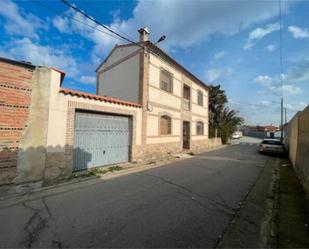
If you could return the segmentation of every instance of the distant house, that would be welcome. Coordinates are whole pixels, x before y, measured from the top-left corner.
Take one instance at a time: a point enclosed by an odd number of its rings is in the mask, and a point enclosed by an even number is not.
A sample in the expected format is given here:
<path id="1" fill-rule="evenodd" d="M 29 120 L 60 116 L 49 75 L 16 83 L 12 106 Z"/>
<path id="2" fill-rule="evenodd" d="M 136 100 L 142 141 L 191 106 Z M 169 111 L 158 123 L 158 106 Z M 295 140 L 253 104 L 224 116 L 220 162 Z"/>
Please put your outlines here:
<path id="1" fill-rule="evenodd" d="M 280 130 L 279 127 L 278 127 L 271 125 L 267 125 L 263 126 L 256 126 L 256 130 L 258 131 L 271 132 L 276 132 Z"/>
<path id="2" fill-rule="evenodd" d="M 140 36 L 140 41 L 136 44 L 116 45 L 104 61 L 97 67 L 97 94 L 110 96 L 141 104 L 143 109 L 143 115 L 140 153 L 153 156 L 157 154 L 163 154 L 179 152 L 185 149 L 202 149 L 211 146 L 211 142 L 208 138 L 208 86 L 157 46 L 149 41 L 149 31 L 146 27 L 139 30 Z"/>

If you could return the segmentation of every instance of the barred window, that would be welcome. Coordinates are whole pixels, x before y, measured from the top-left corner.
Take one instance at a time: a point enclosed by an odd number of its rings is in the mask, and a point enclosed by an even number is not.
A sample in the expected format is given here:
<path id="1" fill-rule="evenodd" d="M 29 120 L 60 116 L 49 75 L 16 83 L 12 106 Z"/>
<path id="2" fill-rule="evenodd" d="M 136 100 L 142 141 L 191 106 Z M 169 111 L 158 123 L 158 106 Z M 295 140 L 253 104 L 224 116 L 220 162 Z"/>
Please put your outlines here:
<path id="1" fill-rule="evenodd" d="M 204 135 L 204 126 L 203 122 L 197 122 L 196 127 L 196 134 L 199 135 Z"/>
<path id="2" fill-rule="evenodd" d="M 171 117 L 167 116 L 168 115 L 164 115 L 160 117 L 160 134 L 163 135 L 167 135 L 171 134 Z"/>
<path id="3" fill-rule="evenodd" d="M 160 88 L 165 91 L 172 93 L 173 89 L 173 79 L 172 74 L 167 71 L 163 69 L 161 69 L 160 76 Z"/>
<path id="4" fill-rule="evenodd" d="M 198 90 L 197 99 L 198 105 L 203 106 L 203 95 L 202 91 Z"/>

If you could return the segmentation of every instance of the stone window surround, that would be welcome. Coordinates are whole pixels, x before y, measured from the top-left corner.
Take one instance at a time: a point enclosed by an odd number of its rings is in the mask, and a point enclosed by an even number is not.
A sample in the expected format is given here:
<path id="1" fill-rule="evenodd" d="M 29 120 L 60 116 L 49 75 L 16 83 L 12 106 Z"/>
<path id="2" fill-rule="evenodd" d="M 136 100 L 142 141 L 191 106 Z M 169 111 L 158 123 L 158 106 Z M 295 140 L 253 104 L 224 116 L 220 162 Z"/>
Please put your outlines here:
<path id="1" fill-rule="evenodd" d="M 173 136 L 173 118 L 172 114 L 171 114 L 167 112 L 160 112 L 158 115 L 158 137 L 169 137 Z M 171 133 L 169 134 L 161 134 L 160 125 L 161 117 L 164 116 L 168 116 L 170 118 L 171 124 Z"/>

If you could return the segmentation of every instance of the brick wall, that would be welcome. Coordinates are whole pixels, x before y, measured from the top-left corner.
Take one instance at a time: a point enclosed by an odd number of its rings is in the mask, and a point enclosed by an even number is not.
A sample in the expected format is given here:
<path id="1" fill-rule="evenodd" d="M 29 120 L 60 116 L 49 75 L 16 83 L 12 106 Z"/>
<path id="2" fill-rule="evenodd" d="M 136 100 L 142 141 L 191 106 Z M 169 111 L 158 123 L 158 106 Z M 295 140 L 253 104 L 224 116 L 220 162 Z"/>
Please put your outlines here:
<path id="1" fill-rule="evenodd" d="M 29 114 L 29 109 L 31 101 L 31 91 L 34 66 L 28 65 L 21 63 L 14 63 L 8 60 L 0 60 L 0 184 L 12 182 L 16 174 L 17 155 L 20 141 L 23 135 L 23 133 L 26 127 Z"/>

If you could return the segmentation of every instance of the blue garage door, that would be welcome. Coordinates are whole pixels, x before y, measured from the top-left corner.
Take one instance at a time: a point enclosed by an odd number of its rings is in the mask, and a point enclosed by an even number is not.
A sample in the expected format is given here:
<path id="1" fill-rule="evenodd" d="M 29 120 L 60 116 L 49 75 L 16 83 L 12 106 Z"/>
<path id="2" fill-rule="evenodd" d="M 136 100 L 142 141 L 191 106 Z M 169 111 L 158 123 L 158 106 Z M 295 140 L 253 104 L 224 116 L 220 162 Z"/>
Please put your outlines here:
<path id="1" fill-rule="evenodd" d="M 99 114 L 80 112 L 76 112 L 75 120 L 74 143 L 74 171 L 83 170 L 95 167 L 125 162 L 129 162 L 129 157 L 131 145 L 131 120 L 129 117 L 104 114 Z"/>

